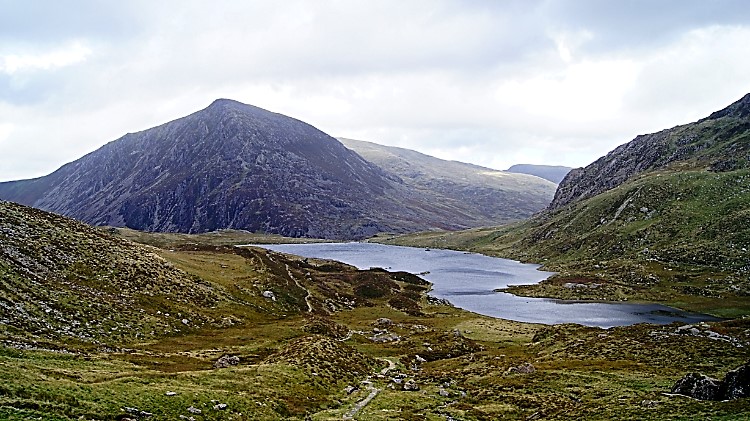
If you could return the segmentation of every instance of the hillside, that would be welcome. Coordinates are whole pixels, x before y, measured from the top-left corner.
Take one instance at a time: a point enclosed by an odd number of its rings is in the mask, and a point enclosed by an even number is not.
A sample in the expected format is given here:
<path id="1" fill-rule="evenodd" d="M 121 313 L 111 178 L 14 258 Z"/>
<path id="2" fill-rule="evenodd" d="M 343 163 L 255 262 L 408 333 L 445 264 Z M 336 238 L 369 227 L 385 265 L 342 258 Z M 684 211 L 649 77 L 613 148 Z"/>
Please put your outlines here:
<path id="1" fill-rule="evenodd" d="M 548 211 L 513 226 L 451 234 L 430 234 L 392 240 L 399 243 L 461 248 L 545 264 L 546 269 L 561 272 L 558 276 L 536 287 L 522 287 L 513 290 L 529 295 L 566 298 L 615 300 L 634 299 L 667 302 L 677 306 L 727 316 L 750 314 L 750 264 L 750 169 L 748 163 L 750 147 L 750 95 L 701 121 L 636 138 L 583 169 L 574 170 L 563 180 Z"/>
<path id="2" fill-rule="evenodd" d="M 342 239 L 363 238 L 379 232 L 404 232 L 433 229 L 455 229 L 483 225 L 487 220 L 481 215 L 474 215 L 458 200 L 439 200 L 390 176 L 345 147 L 335 139 L 301 121 L 230 100 L 217 100 L 207 108 L 185 117 L 142 132 L 128 134 L 44 177 L 28 180 L 0 183 L 0 198 L 59 213 L 95 225 L 105 225 L 149 231 L 196 233 L 227 229 L 279 234 L 294 237 L 312 237 Z"/>
<path id="3" fill-rule="evenodd" d="M 750 408 L 747 398 L 723 402 L 702 401 L 664 394 L 690 370 L 720 378 L 747 360 L 750 331 L 747 320 L 702 324 L 690 329 L 673 326 L 638 325 L 605 330 L 574 325 L 540 326 L 479 316 L 424 297 L 429 285 L 414 275 L 376 270 L 361 271 L 336 262 L 303 259 L 262 250 L 217 245 L 247 235 L 233 231 L 202 235 L 135 233 L 129 230 L 93 228 L 67 218 L 11 203 L 0 202 L 0 294 L 3 310 L 0 325 L 0 419 L 58 421 L 62 420 L 287 419 L 291 420 L 390 419 L 580 419 L 747 418 Z M 160 248 L 127 242 L 121 235 L 165 247 Z"/>
<path id="4" fill-rule="evenodd" d="M 400 178 L 407 184 L 417 188 L 433 202 L 450 202 L 455 201 L 463 204 L 470 215 L 479 215 L 482 219 L 477 225 L 492 225 L 526 218 L 539 211 L 548 205 L 554 193 L 555 187 L 552 183 L 529 175 L 512 173 L 460 162 L 443 160 L 408 149 L 379 145 L 371 142 L 342 138 L 337 138 L 346 146 L 391 175 Z"/>
<path id="5" fill-rule="evenodd" d="M 507 169 L 508 172 L 517 173 L 528 174 L 543 178 L 556 184 L 559 184 L 563 179 L 573 168 L 562 166 L 541 165 L 525 164 L 516 164 Z"/>

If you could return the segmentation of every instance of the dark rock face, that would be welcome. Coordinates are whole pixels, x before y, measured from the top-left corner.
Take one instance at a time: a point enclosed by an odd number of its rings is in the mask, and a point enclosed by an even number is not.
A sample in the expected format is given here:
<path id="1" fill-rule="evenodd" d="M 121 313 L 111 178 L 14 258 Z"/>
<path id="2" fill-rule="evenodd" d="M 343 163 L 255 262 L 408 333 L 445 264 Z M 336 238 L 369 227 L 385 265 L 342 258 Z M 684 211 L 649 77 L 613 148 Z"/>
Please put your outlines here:
<path id="1" fill-rule="evenodd" d="M 634 140 L 620 146 L 586 167 L 571 170 L 560 183 L 554 198 L 548 209 L 555 210 L 575 201 L 589 198 L 616 187 L 644 172 L 665 168 L 677 162 L 685 162 L 691 165 L 705 167 L 715 171 L 729 171 L 748 167 L 750 163 L 750 149 L 745 135 L 750 129 L 750 93 L 728 107 L 696 122 L 651 134 L 637 136 Z"/>
<path id="2" fill-rule="evenodd" d="M 714 379 L 699 373 L 690 373 L 678 381 L 672 389 L 672 393 L 680 394 L 702 400 L 729 400 L 750 397 L 750 363 L 746 363 L 738 368 L 728 372 L 723 380 Z"/>
<path id="3" fill-rule="evenodd" d="M 437 204 L 409 200 L 411 191 L 399 180 L 394 179 L 328 135 L 301 121 L 230 100 L 217 100 L 205 109 L 185 117 L 142 132 L 128 134 L 42 178 L 0 184 L 0 198 L 63 214 L 96 225 L 124 226 L 147 231 L 196 233 L 231 228 L 301 237 L 361 238 L 383 231 L 402 232 L 435 228 L 465 228 L 459 215 L 444 210 Z"/>
<path id="4" fill-rule="evenodd" d="M 722 390 L 722 395 L 723 399 L 734 399 L 750 397 L 750 362 L 740 367 L 727 373 L 724 380 Z"/>
<path id="5" fill-rule="evenodd" d="M 720 391 L 722 384 L 720 380 L 708 377 L 698 373 L 690 373 L 678 381 L 672 389 L 672 393 L 680 394 L 702 400 L 720 400 Z"/>

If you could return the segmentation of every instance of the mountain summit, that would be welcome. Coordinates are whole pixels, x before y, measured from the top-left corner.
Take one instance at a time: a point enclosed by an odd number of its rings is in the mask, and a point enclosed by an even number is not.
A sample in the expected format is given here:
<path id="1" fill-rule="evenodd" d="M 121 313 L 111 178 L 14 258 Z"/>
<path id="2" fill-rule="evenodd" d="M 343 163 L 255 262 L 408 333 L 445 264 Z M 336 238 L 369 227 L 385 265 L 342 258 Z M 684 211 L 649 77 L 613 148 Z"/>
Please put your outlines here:
<path id="1" fill-rule="evenodd" d="M 219 99 L 203 110 L 151 129 L 126 135 L 44 177 L 35 179 L 0 183 L 0 198 L 73 217 L 94 225 L 124 226 L 147 231 L 180 232 L 203 232 L 229 228 L 299 237 L 319 237 L 337 239 L 363 238 L 379 232 L 403 232 L 434 229 L 457 229 L 486 224 L 488 220 L 474 218 L 462 203 L 455 200 L 435 201 L 418 189 L 367 161 L 335 139 L 310 125 L 289 117 L 227 99 Z"/>

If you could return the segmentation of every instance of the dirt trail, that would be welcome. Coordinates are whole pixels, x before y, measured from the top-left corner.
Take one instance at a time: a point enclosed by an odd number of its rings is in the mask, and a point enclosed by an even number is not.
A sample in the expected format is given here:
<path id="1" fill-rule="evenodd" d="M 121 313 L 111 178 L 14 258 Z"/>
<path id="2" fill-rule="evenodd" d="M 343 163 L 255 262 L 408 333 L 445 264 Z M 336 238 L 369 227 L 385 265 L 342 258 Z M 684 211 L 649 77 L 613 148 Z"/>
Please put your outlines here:
<path id="1" fill-rule="evenodd" d="M 371 374 L 364 383 L 366 383 L 366 389 L 370 391 L 367 397 L 355 404 L 343 417 L 344 420 L 353 420 L 357 413 L 358 413 L 376 397 L 381 390 L 373 386 L 370 381 L 373 377 Z M 396 366 L 394 362 L 385 358 L 377 358 L 387 362 L 388 366 L 379 372 L 380 375 L 385 375 Z"/>
<path id="2" fill-rule="evenodd" d="M 311 295 L 310 291 L 306 287 L 302 286 L 298 279 L 293 275 L 290 268 L 288 264 L 285 264 L 286 270 L 289 277 L 295 284 L 299 288 L 305 290 L 306 294 L 304 299 L 307 306 L 307 311 L 311 314 L 313 311 L 313 307 L 310 301 Z"/>

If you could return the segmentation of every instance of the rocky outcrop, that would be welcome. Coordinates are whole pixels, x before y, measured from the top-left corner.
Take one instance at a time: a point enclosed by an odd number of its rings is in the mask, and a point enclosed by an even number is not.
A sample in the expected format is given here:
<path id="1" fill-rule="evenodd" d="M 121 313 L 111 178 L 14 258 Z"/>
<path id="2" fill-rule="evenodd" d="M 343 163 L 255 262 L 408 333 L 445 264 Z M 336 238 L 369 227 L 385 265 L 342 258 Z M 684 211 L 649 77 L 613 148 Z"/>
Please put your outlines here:
<path id="1" fill-rule="evenodd" d="M 701 400 L 729 400 L 750 397 L 750 363 L 747 363 L 742 366 L 734 370 L 728 372 L 723 380 L 708 377 L 700 373 L 689 373 L 677 382 L 672 389 L 672 393 L 679 394 L 695 398 Z"/>
<path id="2" fill-rule="evenodd" d="M 126 135 L 44 177 L 37 179 L 0 183 L 0 198 L 73 217 L 93 225 L 123 226 L 146 231 L 197 233 L 229 228 L 299 237 L 316 237 L 338 239 L 359 239 L 381 232 L 407 232 L 432 229 L 457 229 L 486 224 L 487 220 L 472 216 L 466 205 L 456 200 L 439 200 L 387 173 L 313 126 L 292 118 L 231 100 L 220 99 L 201 111 L 151 129 Z"/>
<path id="3" fill-rule="evenodd" d="M 548 209 L 555 210 L 573 202 L 589 198 L 616 187 L 644 172 L 665 168 L 677 162 L 689 162 L 689 165 L 706 167 L 718 171 L 726 171 L 749 167 L 750 159 L 750 147 L 736 137 L 750 130 L 750 93 L 728 107 L 694 123 L 676 127 L 651 134 L 641 135 L 629 142 L 620 146 L 586 167 L 571 170 L 561 182 Z"/>
<path id="4" fill-rule="evenodd" d="M 721 393 L 724 399 L 734 399 L 750 397 L 750 362 L 740 367 L 727 373 L 723 382 Z"/>
<path id="5" fill-rule="evenodd" d="M 721 394 L 722 382 L 717 379 L 709 377 L 699 373 L 689 373 L 675 384 L 670 392 L 692 397 L 701 400 L 721 400 Z"/>
<path id="6" fill-rule="evenodd" d="M 240 360 L 238 356 L 228 355 L 224 355 L 218 359 L 214 364 L 214 368 L 227 368 L 233 366 L 239 365 Z"/>

